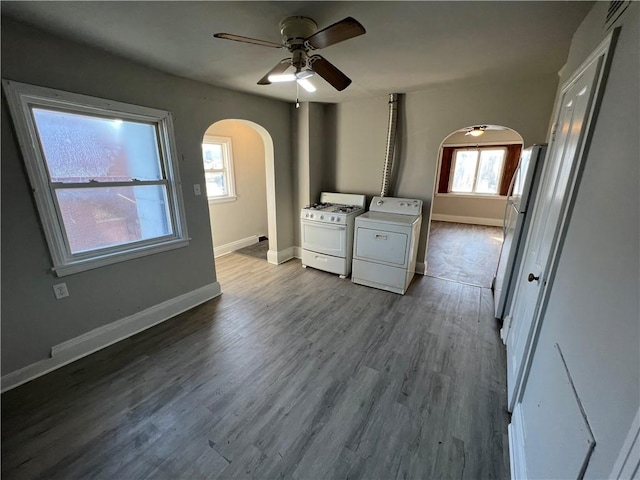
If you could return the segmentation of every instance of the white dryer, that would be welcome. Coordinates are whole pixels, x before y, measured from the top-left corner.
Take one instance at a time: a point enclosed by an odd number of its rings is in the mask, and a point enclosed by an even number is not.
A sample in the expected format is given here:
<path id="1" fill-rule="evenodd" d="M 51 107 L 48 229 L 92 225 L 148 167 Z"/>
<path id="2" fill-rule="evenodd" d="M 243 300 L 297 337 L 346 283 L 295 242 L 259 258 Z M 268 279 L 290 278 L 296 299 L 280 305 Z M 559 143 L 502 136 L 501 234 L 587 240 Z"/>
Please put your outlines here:
<path id="1" fill-rule="evenodd" d="M 352 272 L 352 282 L 400 294 L 405 293 L 414 275 L 416 262 L 420 228 L 422 220 L 422 201 L 415 199 L 380 197 L 373 197 L 369 211 L 357 217 L 355 221 L 355 233 Z"/>

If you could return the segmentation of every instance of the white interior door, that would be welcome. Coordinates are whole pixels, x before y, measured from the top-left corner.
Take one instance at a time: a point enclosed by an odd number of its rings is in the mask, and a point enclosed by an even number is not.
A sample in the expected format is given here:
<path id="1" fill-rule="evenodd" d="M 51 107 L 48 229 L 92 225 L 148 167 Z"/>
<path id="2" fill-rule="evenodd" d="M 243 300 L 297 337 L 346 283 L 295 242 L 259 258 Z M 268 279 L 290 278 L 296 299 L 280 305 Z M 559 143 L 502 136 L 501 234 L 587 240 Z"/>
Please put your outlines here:
<path id="1" fill-rule="evenodd" d="M 513 411 L 517 394 L 521 386 L 525 364 L 530 352 L 537 314 L 540 306 L 541 294 L 548 281 L 550 259 L 557 242 L 561 221 L 568 199 L 567 191 L 572 185 L 573 175 L 581 149 L 599 75 L 602 67 L 603 57 L 599 56 L 589 65 L 561 95 L 554 135 L 548 155 L 540 191 L 533 212 L 533 221 L 525 247 L 525 257 L 518 276 L 515 296 L 511 308 L 507 338 L 507 374 L 509 411 Z"/>

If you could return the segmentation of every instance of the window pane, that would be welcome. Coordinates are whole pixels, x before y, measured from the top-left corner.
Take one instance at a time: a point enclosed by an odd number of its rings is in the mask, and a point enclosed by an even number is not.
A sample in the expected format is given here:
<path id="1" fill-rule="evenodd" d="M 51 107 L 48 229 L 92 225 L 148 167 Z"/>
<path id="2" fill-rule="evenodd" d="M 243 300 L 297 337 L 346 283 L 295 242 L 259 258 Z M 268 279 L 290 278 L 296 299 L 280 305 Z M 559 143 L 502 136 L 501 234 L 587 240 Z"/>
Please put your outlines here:
<path id="1" fill-rule="evenodd" d="M 223 169 L 224 165 L 223 158 L 223 148 L 221 144 L 217 144 L 205 143 L 203 146 L 203 156 L 205 169 L 216 169 L 218 170 Z"/>
<path id="2" fill-rule="evenodd" d="M 227 196 L 228 193 L 225 180 L 225 176 L 224 172 L 205 172 L 207 195 L 208 197 L 212 197 Z"/>
<path id="3" fill-rule="evenodd" d="M 475 191 L 478 193 L 486 193 L 497 194 L 499 186 L 500 178 L 504 156 L 504 150 L 482 150 L 480 156 L 480 162 L 479 164 Z"/>
<path id="4" fill-rule="evenodd" d="M 468 151 L 457 151 L 456 154 L 451 191 L 454 192 L 467 192 L 469 193 L 473 191 L 474 178 L 478 153 L 475 149 Z"/>
<path id="5" fill-rule="evenodd" d="M 162 178 L 162 172 L 155 125 L 115 119 L 111 119 L 65 112 L 34 108 L 32 110 L 38 134 L 51 180 L 55 182 L 119 181 L 142 180 L 157 180 Z"/>
<path id="6" fill-rule="evenodd" d="M 56 193 L 67 237 L 73 254 L 171 235 L 172 231 L 168 206 L 166 188 L 162 185 L 146 185 L 131 187 L 105 187 L 57 189 Z"/>

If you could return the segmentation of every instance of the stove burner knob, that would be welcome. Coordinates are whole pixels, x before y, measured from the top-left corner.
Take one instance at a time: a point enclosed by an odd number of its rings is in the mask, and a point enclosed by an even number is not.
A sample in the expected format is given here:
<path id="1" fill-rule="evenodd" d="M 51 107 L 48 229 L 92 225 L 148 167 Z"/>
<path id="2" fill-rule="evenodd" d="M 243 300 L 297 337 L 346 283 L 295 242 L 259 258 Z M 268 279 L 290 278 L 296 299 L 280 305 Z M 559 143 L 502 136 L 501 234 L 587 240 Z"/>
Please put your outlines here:
<path id="1" fill-rule="evenodd" d="M 320 217 L 320 220 L 323 220 L 324 218 L 324 217 L 322 214 Z"/>
<path id="2" fill-rule="evenodd" d="M 335 217 L 332 216 L 331 219 L 331 221 L 335 221 Z"/>
<path id="3" fill-rule="evenodd" d="M 307 212 L 305 215 L 305 218 L 309 218 L 309 214 Z"/>
<path id="4" fill-rule="evenodd" d="M 314 214 L 311 214 L 310 217 L 311 219 L 315 218 Z"/>
<path id="5" fill-rule="evenodd" d="M 336 217 L 336 222 L 340 222 L 340 217 L 338 217 L 337 219 Z"/>

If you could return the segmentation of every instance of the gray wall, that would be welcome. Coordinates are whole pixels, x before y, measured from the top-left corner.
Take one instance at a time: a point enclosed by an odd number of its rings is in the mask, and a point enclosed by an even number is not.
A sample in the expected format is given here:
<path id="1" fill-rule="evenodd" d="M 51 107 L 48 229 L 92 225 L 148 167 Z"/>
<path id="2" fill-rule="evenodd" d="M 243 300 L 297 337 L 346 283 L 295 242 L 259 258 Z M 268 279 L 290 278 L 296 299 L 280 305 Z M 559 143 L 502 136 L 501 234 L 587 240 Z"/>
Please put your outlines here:
<path id="1" fill-rule="evenodd" d="M 546 374 L 538 367 L 554 354 L 555 343 L 560 345 L 597 443 L 585 478 L 608 478 L 640 403 L 640 309 L 638 299 L 640 291 L 640 149 L 638 138 L 640 119 L 640 66 L 640 4 L 633 2 L 618 22 L 622 27 L 590 147 L 586 159 L 547 308 L 543 318 L 538 345 L 533 360 L 530 382 L 538 382 Z M 574 36 L 566 67 L 563 71 L 564 82 L 604 37 L 603 25 L 608 3 L 598 1 Z M 526 418 L 525 421 L 541 422 L 545 419 Z"/>
<path id="2" fill-rule="evenodd" d="M 396 159 L 394 187 L 390 196 L 417 198 L 424 200 L 423 225 L 417 261 L 423 261 L 425 254 L 426 234 L 434 188 L 437 163 L 441 142 L 452 132 L 470 125 L 487 124 L 508 126 L 522 135 L 525 145 L 544 142 L 558 80 L 555 74 L 511 82 L 476 84 L 471 88 L 467 85 L 452 85 L 404 95 L 401 103 L 399 119 L 399 154 Z M 335 158 L 326 160 L 336 162 L 330 168 L 334 170 L 333 189 L 343 192 L 378 195 L 380 190 L 387 126 L 388 96 L 342 103 L 335 106 L 336 130 Z"/>
<path id="3" fill-rule="evenodd" d="M 294 193 L 296 200 L 294 207 L 294 239 L 295 245 L 300 246 L 300 233 L 298 215 L 300 209 L 319 200 L 320 193 L 326 190 L 327 165 L 326 158 L 331 158 L 331 128 L 327 124 L 327 105 L 316 103 L 303 102 L 298 109 L 293 108 L 293 117 L 292 140 L 294 147 Z"/>
<path id="4" fill-rule="evenodd" d="M 189 247 L 149 256 L 65 277 L 71 297 L 55 301 L 51 286 L 60 280 L 50 272 L 51 262 L 4 102 L 2 109 L 2 373 L 6 374 L 49 356 L 51 346 L 216 281 L 206 196 L 193 196 L 193 183 L 204 184 L 200 145 L 205 131 L 215 121 L 227 118 L 247 119 L 265 127 L 271 135 L 274 142 L 277 203 L 278 249 L 285 249 L 293 245 L 291 133 L 290 106 L 286 103 L 218 88 L 161 73 L 98 50 L 61 39 L 2 18 L 2 76 L 8 79 L 167 110 L 173 113 L 180 172 L 189 234 L 192 238 Z"/>
<path id="5" fill-rule="evenodd" d="M 267 215 L 265 160 L 265 145 L 257 131 L 245 123 L 233 120 L 223 120 L 214 124 L 206 131 L 207 135 L 221 136 L 231 138 L 232 144 L 233 166 L 237 199 L 229 202 L 209 202 L 209 208 L 214 247 L 219 247 L 254 236 L 268 235 Z"/>

